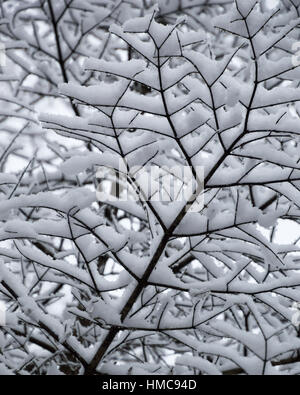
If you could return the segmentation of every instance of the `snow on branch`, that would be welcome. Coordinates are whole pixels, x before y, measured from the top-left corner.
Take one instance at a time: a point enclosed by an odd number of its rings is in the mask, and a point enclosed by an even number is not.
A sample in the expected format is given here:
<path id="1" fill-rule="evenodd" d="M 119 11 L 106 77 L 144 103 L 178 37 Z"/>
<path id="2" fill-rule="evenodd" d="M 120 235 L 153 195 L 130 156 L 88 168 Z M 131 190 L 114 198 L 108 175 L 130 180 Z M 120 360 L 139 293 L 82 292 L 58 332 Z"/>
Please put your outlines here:
<path id="1" fill-rule="evenodd" d="M 299 41 L 300 2 L 282 1 L 277 7 L 264 0 L 204 0 L 114 1 L 48 0 L 43 2 L 12 1 L 11 7 L 4 1 L 0 8 L 0 39 L 5 48 L 6 66 L 0 66 L 0 124 L 2 136 L 0 147 L 0 300 L 5 308 L 5 323 L 0 325 L 0 374 L 36 375 L 169 374 L 253 375 L 300 374 L 298 308 L 300 300 L 299 247 L 300 172 L 299 141 L 300 96 L 299 89 L 300 63 L 296 61 Z"/>

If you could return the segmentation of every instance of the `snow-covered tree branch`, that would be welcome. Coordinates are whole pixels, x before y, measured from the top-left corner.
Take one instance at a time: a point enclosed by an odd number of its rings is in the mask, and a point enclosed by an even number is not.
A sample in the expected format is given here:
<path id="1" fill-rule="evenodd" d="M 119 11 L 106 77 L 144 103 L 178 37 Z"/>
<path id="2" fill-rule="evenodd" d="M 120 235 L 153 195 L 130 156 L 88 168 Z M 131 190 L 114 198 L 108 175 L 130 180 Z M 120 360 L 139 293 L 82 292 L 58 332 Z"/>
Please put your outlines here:
<path id="1" fill-rule="evenodd" d="M 300 253 L 300 157 L 299 153 L 300 77 L 300 0 L 237 0 L 139 0 L 3 0 L 0 6 L 0 39 L 5 49 L 5 63 L 0 68 L 0 167 L 0 297 L 6 318 L 0 327 L 0 374 L 26 375 L 61 374 L 71 375 L 154 374 L 264 375 L 281 374 L 296 375 L 300 373 Z"/>

